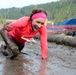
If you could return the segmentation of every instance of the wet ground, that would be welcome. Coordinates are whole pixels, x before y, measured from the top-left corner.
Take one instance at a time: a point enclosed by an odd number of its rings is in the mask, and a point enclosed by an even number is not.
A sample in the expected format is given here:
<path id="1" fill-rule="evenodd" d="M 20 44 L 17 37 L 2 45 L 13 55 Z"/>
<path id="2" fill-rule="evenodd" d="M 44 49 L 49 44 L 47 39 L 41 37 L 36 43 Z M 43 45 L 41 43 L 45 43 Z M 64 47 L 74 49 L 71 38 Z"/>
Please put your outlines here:
<path id="1" fill-rule="evenodd" d="M 0 75 L 76 75 L 76 48 L 66 46 L 62 45 L 58 45 L 54 43 L 49 43 L 48 41 L 48 47 L 49 51 L 47 52 L 49 52 L 48 56 L 48 60 L 42 60 L 41 58 L 41 54 L 39 42 L 37 39 L 37 44 L 34 44 L 34 45 L 30 43 L 31 44 L 26 43 L 25 48 L 21 51 L 25 53 L 24 54 L 20 54 L 18 57 L 13 60 L 10 59 L 5 57 L 5 55 L 4 57 L 0 51 Z M 2 43 L 3 45 L 4 43 L 0 38 L 0 47 Z"/>

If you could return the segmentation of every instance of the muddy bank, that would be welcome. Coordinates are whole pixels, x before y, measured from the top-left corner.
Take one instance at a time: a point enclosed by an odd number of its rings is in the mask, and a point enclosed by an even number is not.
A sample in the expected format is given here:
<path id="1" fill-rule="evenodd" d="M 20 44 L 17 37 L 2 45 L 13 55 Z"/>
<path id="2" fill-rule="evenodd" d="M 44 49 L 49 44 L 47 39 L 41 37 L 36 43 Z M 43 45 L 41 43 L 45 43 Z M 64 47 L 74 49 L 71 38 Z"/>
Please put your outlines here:
<path id="1" fill-rule="evenodd" d="M 50 42 L 54 42 L 58 44 L 62 44 L 74 47 L 76 47 L 76 37 L 70 36 L 63 34 L 51 34 L 53 35 L 48 35 L 48 41 Z"/>
<path id="2" fill-rule="evenodd" d="M 73 47 L 76 47 L 76 35 L 75 37 L 66 35 L 63 33 L 61 34 L 48 34 L 47 37 L 47 41 L 49 42 L 53 42 L 57 44 L 60 44 Z M 39 39 L 39 36 L 34 37 L 38 39 Z"/>
<path id="3" fill-rule="evenodd" d="M 16 58 L 14 59 L 16 60 L 11 60 L 2 55 L 1 51 L 0 54 L 0 75 L 76 75 L 76 48 L 71 47 L 62 45 L 59 45 L 55 43 L 52 43 L 48 42 L 48 52 L 49 52 L 48 56 L 48 60 L 42 60 L 41 57 L 41 53 L 39 41 L 36 39 L 37 40 L 37 44 L 26 43 L 24 49 L 21 51 L 25 54 L 21 54 Z M 3 39 L 0 39 L 0 47 L 2 43 L 3 44 L 5 43 L 1 40 Z"/>

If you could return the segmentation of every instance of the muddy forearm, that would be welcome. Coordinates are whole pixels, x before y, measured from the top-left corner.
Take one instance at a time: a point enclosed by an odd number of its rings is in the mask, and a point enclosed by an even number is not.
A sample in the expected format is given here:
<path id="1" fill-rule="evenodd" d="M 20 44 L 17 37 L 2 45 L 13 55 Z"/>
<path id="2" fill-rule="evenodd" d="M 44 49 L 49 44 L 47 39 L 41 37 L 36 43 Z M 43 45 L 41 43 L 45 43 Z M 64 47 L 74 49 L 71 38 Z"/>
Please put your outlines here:
<path id="1" fill-rule="evenodd" d="M 4 30 L 6 29 L 4 28 L 3 27 L 0 31 L 0 33 L 5 43 L 8 45 L 10 44 L 10 41 L 7 35 Z"/>
<path id="2" fill-rule="evenodd" d="M 5 43 L 6 44 L 7 44 L 9 49 L 11 50 L 14 55 L 18 55 L 19 54 L 19 50 L 15 43 L 14 43 L 9 39 L 7 34 L 6 34 L 4 30 L 6 29 L 2 28 L 0 31 L 0 33 Z"/>

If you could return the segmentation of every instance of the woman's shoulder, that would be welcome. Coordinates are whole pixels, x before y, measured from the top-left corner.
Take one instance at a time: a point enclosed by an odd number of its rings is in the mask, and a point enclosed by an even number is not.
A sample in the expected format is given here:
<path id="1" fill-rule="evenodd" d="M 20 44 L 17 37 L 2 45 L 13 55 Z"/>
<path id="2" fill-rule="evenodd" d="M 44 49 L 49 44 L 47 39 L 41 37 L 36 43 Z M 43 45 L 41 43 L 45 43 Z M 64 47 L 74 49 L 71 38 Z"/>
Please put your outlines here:
<path id="1" fill-rule="evenodd" d="M 29 20 L 29 17 L 28 16 L 25 16 L 21 17 L 21 18 L 17 20 L 18 25 L 19 23 L 23 25 L 27 24 Z"/>
<path id="2" fill-rule="evenodd" d="M 29 16 L 24 16 L 19 19 L 24 19 L 29 20 Z"/>

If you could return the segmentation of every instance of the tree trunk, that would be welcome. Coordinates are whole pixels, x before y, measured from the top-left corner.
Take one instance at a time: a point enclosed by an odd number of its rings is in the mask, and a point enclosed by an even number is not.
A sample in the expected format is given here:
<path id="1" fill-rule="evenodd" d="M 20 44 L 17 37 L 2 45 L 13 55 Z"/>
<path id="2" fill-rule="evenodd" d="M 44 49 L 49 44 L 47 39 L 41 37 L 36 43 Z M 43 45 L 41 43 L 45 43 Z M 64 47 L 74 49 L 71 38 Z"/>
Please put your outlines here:
<path id="1" fill-rule="evenodd" d="M 71 36 L 68 36 L 64 34 L 49 34 L 48 37 L 48 41 L 51 42 L 56 42 L 58 44 L 62 44 L 74 47 L 76 47 L 76 38 Z"/>

